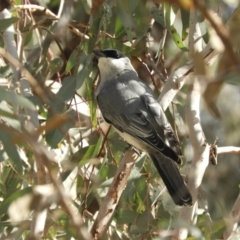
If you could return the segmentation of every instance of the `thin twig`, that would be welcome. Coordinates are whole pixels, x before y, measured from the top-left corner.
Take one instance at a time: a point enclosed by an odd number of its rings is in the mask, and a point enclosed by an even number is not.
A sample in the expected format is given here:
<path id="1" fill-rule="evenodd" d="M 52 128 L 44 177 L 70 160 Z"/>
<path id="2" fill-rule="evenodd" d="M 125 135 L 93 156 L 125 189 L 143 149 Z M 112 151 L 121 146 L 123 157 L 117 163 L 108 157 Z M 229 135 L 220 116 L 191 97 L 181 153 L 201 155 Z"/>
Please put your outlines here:
<path id="1" fill-rule="evenodd" d="M 31 4 L 28 4 L 24 5 L 18 5 L 13 8 L 12 11 L 21 10 L 28 10 L 32 12 L 39 11 L 48 16 L 52 19 L 56 20 L 60 20 L 60 18 L 48 9 L 38 5 Z M 68 25 L 69 30 L 76 34 L 78 36 L 85 39 L 90 39 L 88 35 L 85 33 L 80 32 L 80 30 L 72 26 L 71 21 Z M 65 1 L 61 1 L 61 3 L 63 2 Z M 59 10 L 61 10 L 60 8 Z"/>
<path id="2" fill-rule="evenodd" d="M 238 66 L 239 64 L 239 62 L 237 58 L 235 53 L 234 53 L 232 45 L 229 37 L 229 33 L 227 29 L 224 25 L 221 20 L 212 10 L 207 8 L 204 0 L 194 0 L 194 3 L 197 9 L 199 9 L 204 17 L 208 20 L 222 41 L 225 47 L 226 52 L 228 56 L 230 63 L 231 61 L 233 65 Z"/>

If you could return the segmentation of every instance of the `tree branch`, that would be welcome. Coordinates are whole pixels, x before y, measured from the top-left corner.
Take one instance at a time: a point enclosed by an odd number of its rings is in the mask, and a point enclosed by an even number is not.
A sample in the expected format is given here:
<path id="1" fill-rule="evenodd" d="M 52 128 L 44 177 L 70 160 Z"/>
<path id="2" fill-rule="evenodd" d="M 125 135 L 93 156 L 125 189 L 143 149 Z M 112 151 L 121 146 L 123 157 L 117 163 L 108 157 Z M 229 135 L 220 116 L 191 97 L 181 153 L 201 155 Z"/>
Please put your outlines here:
<path id="1" fill-rule="evenodd" d="M 106 196 L 101 204 L 98 215 L 91 230 L 92 236 L 93 234 L 94 239 L 102 239 L 104 233 L 113 214 L 121 196 L 123 191 L 125 188 L 128 178 L 135 163 L 137 159 L 136 153 L 132 150 L 130 150 L 126 152 L 121 160 L 120 166 L 118 168 L 117 172 L 114 177 L 113 181 L 110 187 Z"/>
<path id="2" fill-rule="evenodd" d="M 165 84 L 161 93 L 158 99 L 164 111 L 168 108 L 169 105 L 172 101 L 175 96 L 185 83 L 187 80 L 188 75 L 193 71 L 193 63 L 194 62 L 190 61 L 173 72 L 166 81 L 166 84 Z M 202 50 L 201 54 L 204 60 L 206 65 L 209 66 L 213 64 L 213 63 L 219 55 L 219 52 L 215 51 L 209 44 Z"/>
<path id="3" fill-rule="evenodd" d="M 231 239 L 232 236 L 234 236 L 234 232 L 236 231 L 238 227 L 238 223 L 240 220 L 240 193 L 238 197 L 239 198 L 237 198 L 233 207 L 230 213 L 228 218 L 225 219 L 226 225 L 227 225 L 227 229 L 224 231 L 223 235 L 223 239 L 226 240 Z"/>
<path id="4" fill-rule="evenodd" d="M 190 224 L 193 218 L 194 211 L 197 206 L 196 204 L 197 202 L 199 190 L 206 168 L 209 162 L 209 156 L 210 146 L 206 142 L 204 133 L 201 126 L 200 115 L 200 107 L 201 89 L 200 78 L 196 76 L 193 80 L 193 83 L 189 87 L 188 95 L 187 97 L 185 109 L 186 113 L 186 123 L 189 130 L 189 137 L 193 148 L 194 156 L 187 175 L 187 185 L 192 195 L 194 205 L 190 208 L 184 207 L 180 210 L 179 219 L 184 222 Z M 201 49 L 201 43 L 195 40 L 200 38 L 201 33 L 199 25 L 197 21 L 197 17 L 196 10 L 192 9 L 190 12 L 190 20 L 189 43 L 189 57 L 194 59 L 200 56 L 194 52 L 199 52 Z M 175 237 L 178 239 L 186 239 L 188 234 L 188 228 L 175 228 Z M 204 68 L 197 67 L 195 63 L 195 74 L 204 74 Z"/>
<path id="5" fill-rule="evenodd" d="M 225 154 L 230 154 L 228 153 L 235 154 L 240 154 L 240 147 L 231 146 L 227 146 L 225 147 L 217 147 L 217 153 L 218 155 Z"/>

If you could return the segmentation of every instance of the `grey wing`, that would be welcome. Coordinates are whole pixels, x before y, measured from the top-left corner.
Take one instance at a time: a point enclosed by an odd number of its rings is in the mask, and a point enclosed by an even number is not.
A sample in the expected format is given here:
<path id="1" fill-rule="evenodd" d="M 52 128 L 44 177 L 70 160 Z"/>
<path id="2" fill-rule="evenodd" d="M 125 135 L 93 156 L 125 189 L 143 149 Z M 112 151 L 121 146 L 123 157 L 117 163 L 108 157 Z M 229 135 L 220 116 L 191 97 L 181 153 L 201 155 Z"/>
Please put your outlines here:
<path id="1" fill-rule="evenodd" d="M 178 156 L 182 156 L 182 154 L 178 139 L 177 140 L 176 136 L 173 131 L 171 126 L 167 119 L 165 114 L 157 100 L 156 100 L 152 98 L 147 95 L 145 95 L 144 97 L 143 95 L 144 102 L 146 106 L 154 117 L 154 119 L 157 121 L 152 121 L 153 125 L 154 128 L 159 132 L 163 132 L 164 138 L 167 143 L 174 151 Z"/>
<path id="2" fill-rule="evenodd" d="M 127 101 L 132 103 L 122 108 L 122 103 L 118 100 L 115 104 L 113 96 L 110 98 L 114 101 L 108 103 L 105 98 L 101 100 L 101 98 L 98 98 L 98 103 L 102 111 L 104 117 L 107 122 L 111 124 L 120 131 L 127 133 L 133 137 L 137 139 L 147 148 L 149 147 L 161 152 L 163 154 L 178 163 L 181 163 L 181 160 L 179 156 L 181 152 L 173 137 L 174 135 L 162 109 L 160 105 L 155 98 L 150 90 L 143 85 L 139 85 L 136 81 L 131 82 L 131 84 L 128 84 L 128 89 L 125 89 L 125 94 L 130 88 L 131 94 L 135 91 L 136 87 L 139 91 L 130 99 L 129 95 L 124 96 L 124 101 L 129 100 Z M 117 94 L 112 92 L 111 92 L 111 94 Z M 138 95 L 140 91 L 141 95 Z M 172 145 L 174 147 L 172 150 Z M 118 111 L 115 109 L 116 107 Z M 120 105 L 117 107 L 115 106 Z"/>

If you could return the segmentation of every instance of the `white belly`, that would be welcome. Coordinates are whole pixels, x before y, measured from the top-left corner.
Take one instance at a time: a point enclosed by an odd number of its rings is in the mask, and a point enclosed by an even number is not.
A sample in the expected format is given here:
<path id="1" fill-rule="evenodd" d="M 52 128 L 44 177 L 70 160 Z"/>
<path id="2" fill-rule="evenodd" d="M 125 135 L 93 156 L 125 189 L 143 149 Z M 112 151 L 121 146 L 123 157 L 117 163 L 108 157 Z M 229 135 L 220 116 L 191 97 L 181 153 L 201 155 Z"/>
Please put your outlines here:
<path id="1" fill-rule="evenodd" d="M 136 139 L 130 135 L 124 132 L 122 132 L 118 130 L 115 128 L 114 128 L 119 135 L 127 142 L 131 145 L 132 145 L 138 149 L 144 151 L 143 146 L 140 141 Z"/>

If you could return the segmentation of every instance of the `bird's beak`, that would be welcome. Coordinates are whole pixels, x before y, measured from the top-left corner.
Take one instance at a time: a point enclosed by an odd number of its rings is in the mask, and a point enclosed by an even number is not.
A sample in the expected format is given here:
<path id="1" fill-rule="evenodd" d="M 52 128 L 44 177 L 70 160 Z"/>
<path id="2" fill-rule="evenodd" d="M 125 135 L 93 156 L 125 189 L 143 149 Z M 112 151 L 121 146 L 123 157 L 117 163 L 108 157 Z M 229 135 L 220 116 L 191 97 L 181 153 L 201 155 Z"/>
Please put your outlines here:
<path id="1" fill-rule="evenodd" d="M 105 54 L 100 50 L 93 50 L 93 52 L 95 55 L 95 56 L 97 59 L 101 57 L 105 57 Z"/>

